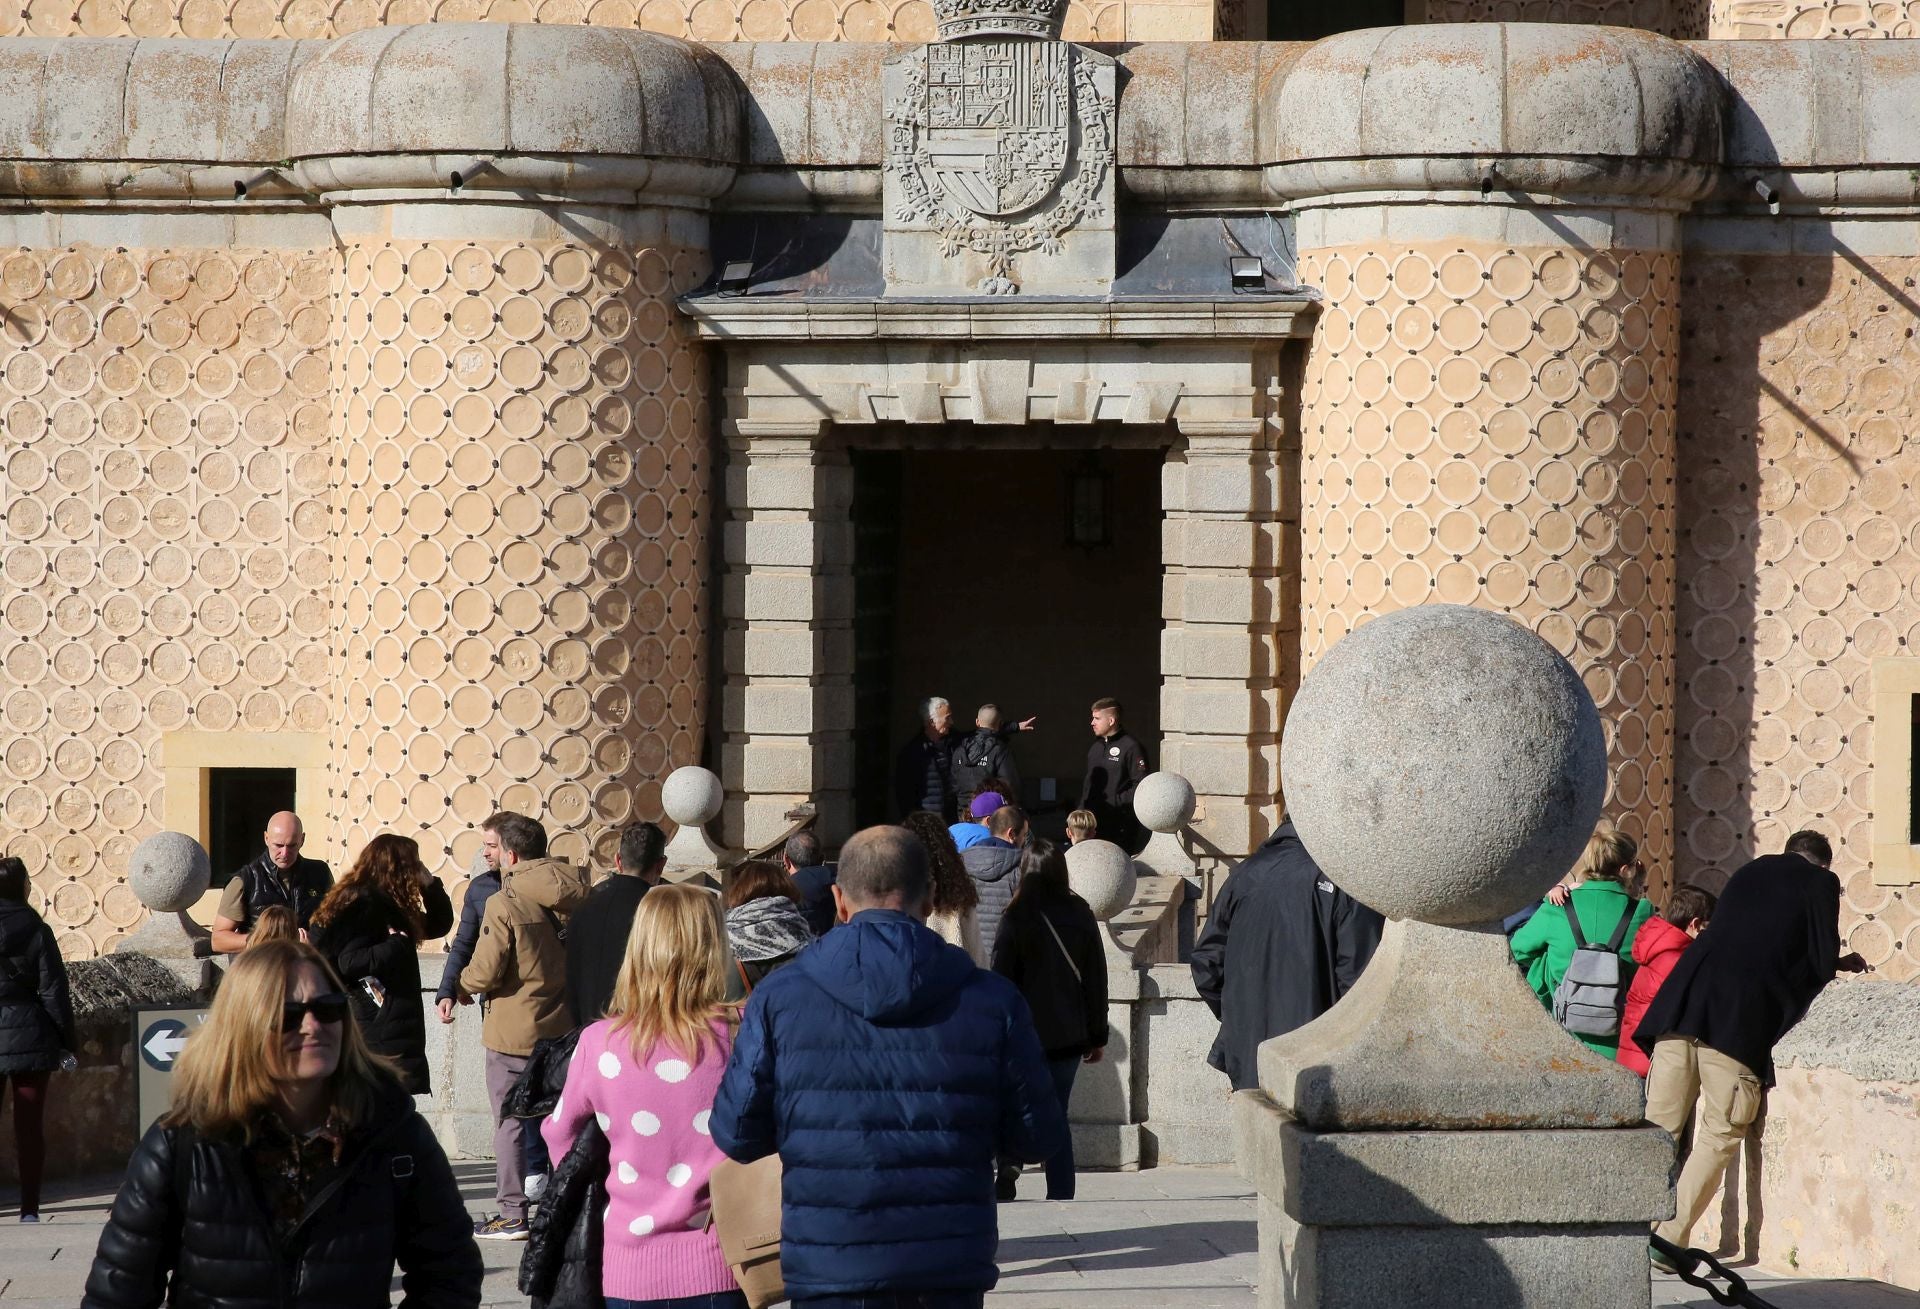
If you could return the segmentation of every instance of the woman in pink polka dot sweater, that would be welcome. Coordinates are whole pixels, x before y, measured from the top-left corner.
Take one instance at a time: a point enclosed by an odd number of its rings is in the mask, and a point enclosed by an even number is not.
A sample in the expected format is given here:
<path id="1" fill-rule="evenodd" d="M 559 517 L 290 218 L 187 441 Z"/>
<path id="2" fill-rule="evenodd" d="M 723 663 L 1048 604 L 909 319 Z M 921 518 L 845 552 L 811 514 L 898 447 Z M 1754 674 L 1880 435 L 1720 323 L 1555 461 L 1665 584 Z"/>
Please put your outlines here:
<path id="1" fill-rule="evenodd" d="M 602 1290 L 610 1309 L 747 1309 L 707 1219 L 709 1174 L 723 1157 L 709 1136 L 708 1117 L 731 1048 L 724 998 L 725 958 L 718 900 L 695 887 L 662 886 L 649 891 L 638 907 L 607 1019 L 586 1027 L 578 1042 L 559 1103 L 541 1130 L 554 1159 L 563 1159 L 590 1117 L 609 1138 L 608 1207 L 604 1224 Z"/>

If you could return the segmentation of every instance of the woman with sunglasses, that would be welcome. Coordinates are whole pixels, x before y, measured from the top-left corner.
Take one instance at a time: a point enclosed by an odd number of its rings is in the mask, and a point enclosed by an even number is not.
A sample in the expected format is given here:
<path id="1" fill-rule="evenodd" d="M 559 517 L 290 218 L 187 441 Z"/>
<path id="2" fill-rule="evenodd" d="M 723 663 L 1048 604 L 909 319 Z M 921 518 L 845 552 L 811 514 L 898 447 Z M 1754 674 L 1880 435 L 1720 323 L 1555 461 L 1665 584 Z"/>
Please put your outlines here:
<path id="1" fill-rule="evenodd" d="M 138 1145 L 100 1241 L 82 1303 L 89 1309 L 149 1309 L 164 1303 L 184 1309 L 297 1304 L 306 1309 L 355 1309 L 388 1304 L 396 1265 L 401 1275 L 402 1305 L 411 1309 L 468 1309 L 479 1304 L 483 1271 L 467 1213 L 444 1153 L 388 1063 L 368 1050 L 337 976 L 316 949 L 283 940 L 247 950 L 232 963 L 204 1024 L 193 1033 L 176 1065 L 172 1106 Z"/>

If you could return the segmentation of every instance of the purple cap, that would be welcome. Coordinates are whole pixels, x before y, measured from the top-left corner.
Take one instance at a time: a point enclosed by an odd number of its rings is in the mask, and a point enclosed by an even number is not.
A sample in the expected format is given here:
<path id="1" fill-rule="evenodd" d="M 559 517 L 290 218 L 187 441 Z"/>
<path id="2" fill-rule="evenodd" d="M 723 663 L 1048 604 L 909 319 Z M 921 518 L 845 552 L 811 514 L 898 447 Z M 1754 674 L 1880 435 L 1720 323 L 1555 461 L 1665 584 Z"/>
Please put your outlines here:
<path id="1" fill-rule="evenodd" d="M 993 812 L 1007 803 L 998 792 L 989 791 L 978 794 L 971 803 L 969 812 L 971 817 L 977 820 L 990 816 Z"/>

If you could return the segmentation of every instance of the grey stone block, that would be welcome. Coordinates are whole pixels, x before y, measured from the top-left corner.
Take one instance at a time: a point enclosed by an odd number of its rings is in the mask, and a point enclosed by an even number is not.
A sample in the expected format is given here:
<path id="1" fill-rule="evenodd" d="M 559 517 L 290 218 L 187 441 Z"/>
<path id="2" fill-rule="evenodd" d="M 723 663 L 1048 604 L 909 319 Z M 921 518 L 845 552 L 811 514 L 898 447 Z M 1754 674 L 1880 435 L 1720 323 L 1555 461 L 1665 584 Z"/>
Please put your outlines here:
<path id="1" fill-rule="evenodd" d="M 1142 1128 L 1137 1124 L 1091 1123 L 1074 1122 L 1072 1126 L 1076 1168 L 1113 1171 L 1134 1171 L 1142 1166 Z"/>
<path id="2" fill-rule="evenodd" d="M 1824 988 L 1805 1016 L 1774 1049 L 1775 1065 L 1838 1069 L 1862 1081 L 1920 1083 L 1920 988 L 1910 983 L 1864 978 L 1842 978 Z"/>

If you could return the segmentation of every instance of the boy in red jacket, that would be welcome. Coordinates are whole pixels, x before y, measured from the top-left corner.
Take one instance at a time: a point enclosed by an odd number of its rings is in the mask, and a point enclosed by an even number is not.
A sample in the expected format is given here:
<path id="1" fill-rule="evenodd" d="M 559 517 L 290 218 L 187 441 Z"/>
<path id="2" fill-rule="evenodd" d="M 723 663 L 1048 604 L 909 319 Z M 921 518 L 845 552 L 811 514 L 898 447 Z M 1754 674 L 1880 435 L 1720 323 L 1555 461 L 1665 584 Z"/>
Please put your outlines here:
<path id="1" fill-rule="evenodd" d="M 1617 1060 L 1645 1078 L 1649 1070 L 1649 1055 L 1631 1038 L 1651 1002 L 1689 944 L 1707 926 L 1716 905 L 1716 896 L 1698 887 L 1686 884 L 1673 892 L 1663 913 L 1645 920 L 1632 945 L 1632 958 L 1638 966 L 1625 999 Z"/>

